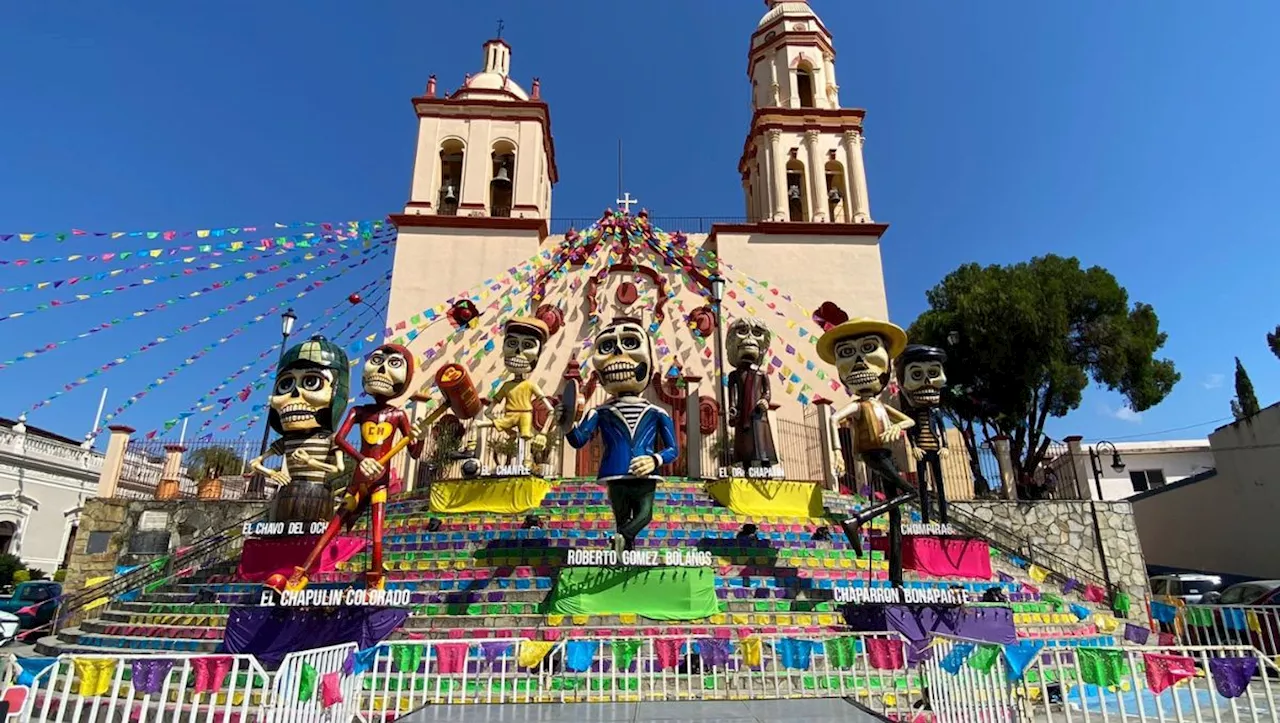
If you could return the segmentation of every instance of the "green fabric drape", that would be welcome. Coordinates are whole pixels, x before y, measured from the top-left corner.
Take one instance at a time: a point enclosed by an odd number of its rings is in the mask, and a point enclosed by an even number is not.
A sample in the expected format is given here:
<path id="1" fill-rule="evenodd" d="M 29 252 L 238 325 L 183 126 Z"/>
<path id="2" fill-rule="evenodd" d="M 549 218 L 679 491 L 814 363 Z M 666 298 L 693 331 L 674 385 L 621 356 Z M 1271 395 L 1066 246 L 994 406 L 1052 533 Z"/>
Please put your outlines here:
<path id="1" fill-rule="evenodd" d="M 824 641 L 825 655 L 828 663 L 837 669 L 848 669 L 854 666 L 857 655 L 857 639 L 853 637 L 842 637 Z"/>
<path id="2" fill-rule="evenodd" d="M 318 675 L 318 671 L 313 665 L 304 662 L 301 666 L 298 698 L 299 702 L 307 702 L 311 700 L 315 693 Z"/>
<path id="3" fill-rule="evenodd" d="M 999 645 L 987 643 L 979 646 L 970 656 L 966 663 L 973 669 L 983 673 L 989 673 L 1000 654 L 1000 649 Z"/>
<path id="4" fill-rule="evenodd" d="M 638 640 L 615 640 L 612 644 L 612 648 L 615 666 L 620 670 L 627 670 L 637 656 L 642 641 Z"/>
<path id="5" fill-rule="evenodd" d="M 1077 648 L 1075 652 L 1077 659 L 1077 664 L 1081 678 L 1086 683 L 1109 687 L 1118 685 L 1127 672 L 1127 668 L 1124 651 L 1119 650 L 1095 648 Z"/>
<path id="6" fill-rule="evenodd" d="M 720 611 L 714 585 L 714 571 L 708 568 L 646 567 L 610 568 L 597 567 L 569 567 L 561 569 L 554 589 L 548 599 L 546 612 L 552 614 L 579 615 L 605 615 L 634 613 L 652 620 L 689 620 L 705 618 Z"/>
<path id="7" fill-rule="evenodd" d="M 397 672 L 415 673 L 419 668 L 423 657 L 424 649 L 421 645 L 392 645 L 391 656 Z"/>

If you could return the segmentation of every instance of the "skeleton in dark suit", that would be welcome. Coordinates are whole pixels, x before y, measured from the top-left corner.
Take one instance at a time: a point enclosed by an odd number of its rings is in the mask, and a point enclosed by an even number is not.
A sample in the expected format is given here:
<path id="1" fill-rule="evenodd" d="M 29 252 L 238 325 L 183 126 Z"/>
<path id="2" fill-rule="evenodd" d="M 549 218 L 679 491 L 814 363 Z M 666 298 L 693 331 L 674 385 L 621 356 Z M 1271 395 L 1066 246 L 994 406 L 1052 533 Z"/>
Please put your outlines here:
<path id="1" fill-rule="evenodd" d="M 914 424 L 907 432 L 917 472 L 916 479 L 923 522 L 929 522 L 931 514 L 929 498 L 930 484 L 937 498 L 939 522 L 947 522 L 947 506 L 940 459 L 947 454 L 945 429 L 939 409 L 942 388 L 947 384 L 943 365 L 947 358 L 944 350 L 934 347 L 914 344 L 908 346 L 896 361 L 900 391 L 900 405 L 904 413 L 913 419 Z"/>
<path id="2" fill-rule="evenodd" d="M 738 319 L 729 326 L 726 340 L 727 358 L 734 369 L 728 376 L 728 421 L 734 430 L 733 449 L 733 461 L 747 468 L 774 467 L 778 459 L 768 414 L 771 398 L 769 373 L 762 364 L 771 340 L 771 332 L 761 321 L 754 319 Z"/>

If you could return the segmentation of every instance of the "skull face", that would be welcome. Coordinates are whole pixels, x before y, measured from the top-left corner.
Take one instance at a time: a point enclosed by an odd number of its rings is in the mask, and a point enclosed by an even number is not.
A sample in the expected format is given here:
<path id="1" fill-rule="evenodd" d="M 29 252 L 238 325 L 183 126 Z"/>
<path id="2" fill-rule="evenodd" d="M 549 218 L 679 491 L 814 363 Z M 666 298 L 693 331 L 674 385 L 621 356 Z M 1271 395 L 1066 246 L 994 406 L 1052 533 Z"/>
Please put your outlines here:
<path id="1" fill-rule="evenodd" d="M 890 369 L 890 355 L 885 341 L 881 336 L 874 334 L 867 334 L 839 340 L 834 345 L 836 364 L 840 380 L 849 392 L 861 398 L 868 398 L 879 394 L 887 382 Z"/>
<path id="2" fill-rule="evenodd" d="M 942 389 L 946 383 L 946 376 L 941 362 L 935 361 L 908 362 L 902 372 L 902 389 L 912 406 L 921 407 L 928 407 L 937 406 L 940 402 Z"/>
<path id="3" fill-rule="evenodd" d="M 295 368 L 282 371 L 278 374 L 269 403 L 279 420 L 281 429 L 286 433 L 316 429 L 322 426 L 321 415 L 329 411 L 334 395 L 334 372 L 328 369 L 312 368 Z"/>
<path id="4" fill-rule="evenodd" d="M 738 319 L 729 326 L 726 342 L 728 362 L 735 368 L 759 364 L 770 344 L 772 334 L 762 321 L 755 319 Z"/>
<path id="5" fill-rule="evenodd" d="M 411 359 L 402 348 L 386 345 L 373 352 L 364 365 L 362 375 L 362 384 L 365 392 L 376 399 L 389 399 L 398 396 L 407 387 L 411 374 Z"/>
<path id="6" fill-rule="evenodd" d="M 612 396 L 640 394 L 649 384 L 654 364 L 652 346 L 647 333 L 638 320 L 623 319 L 615 321 L 603 329 L 595 338 L 591 365 L 599 375 L 607 392 Z"/>
<path id="7" fill-rule="evenodd" d="M 542 341 L 540 337 L 534 334 L 517 329 L 510 329 L 505 332 L 502 352 L 504 364 L 507 371 L 520 376 L 527 375 L 532 372 L 538 361 L 542 350 Z"/>

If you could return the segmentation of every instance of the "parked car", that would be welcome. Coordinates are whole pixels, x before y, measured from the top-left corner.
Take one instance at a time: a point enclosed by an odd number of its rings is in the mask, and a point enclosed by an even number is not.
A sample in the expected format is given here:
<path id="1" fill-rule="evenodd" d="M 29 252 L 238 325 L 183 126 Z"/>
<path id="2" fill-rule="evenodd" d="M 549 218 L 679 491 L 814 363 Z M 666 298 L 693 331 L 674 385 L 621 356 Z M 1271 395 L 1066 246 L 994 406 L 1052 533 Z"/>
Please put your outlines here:
<path id="1" fill-rule="evenodd" d="M 1153 576 L 1150 580 L 1152 594 L 1157 597 L 1168 597 L 1181 599 L 1188 604 L 1197 604 L 1203 602 L 1205 595 L 1221 590 L 1223 586 L 1222 578 L 1218 576 L 1195 573 L 1177 573 L 1173 574 Z"/>
<path id="2" fill-rule="evenodd" d="M 0 612 L 6 612 L 17 616 L 20 622 L 20 629 L 25 630 L 39 627 L 48 623 L 56 612 L 58 599 L 62 592 L 62 587 L 60 583 L 42 580 L 22 582 L 16 586 L 12 595 L 0 598 Z"/>
<path id="3" fill-rule="evenodd" d="M 1215 592 L 1205 596 L 1203 603 L 1219 605 L 1254 605 L 1279 604 L 1276 602 L 1261 602 L 1265 600 L 1277 600 L 1276 591 L 1280 589 L 1280 580 L 1258 580 L 1231 585 L 1220 592 Z"/>
<path id="4" fill-rule="evenodd" d="M 15 639 L 20 629 L 20 621 L 18 616 L 14 614 L 6 612 L 0 612 L 0 646 L 7 645 Z"/>

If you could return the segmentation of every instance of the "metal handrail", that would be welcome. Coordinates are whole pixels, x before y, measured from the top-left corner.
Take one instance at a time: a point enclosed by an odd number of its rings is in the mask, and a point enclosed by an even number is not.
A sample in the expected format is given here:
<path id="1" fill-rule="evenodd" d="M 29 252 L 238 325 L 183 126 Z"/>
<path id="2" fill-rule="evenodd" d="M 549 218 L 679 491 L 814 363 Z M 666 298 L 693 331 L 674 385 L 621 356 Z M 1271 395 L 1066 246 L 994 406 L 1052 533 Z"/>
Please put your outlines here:
<path id="1" fill-rule="evenodd" d="M 154 563 L 148 564 L 94 586 L 64 597 L 59 603 L 57 611 L 49 624 L 52 633 L 57 633 L 60 623 L 92 602 L 105 597 L 110 599 L 172 577 L 193 566 L 202 567 L 208 565 L 208 557 L 215 556 L 220 560 L 225 548 L 242 537 L 243 526 L 247 522 L 254 522 L 266 516 L 268 511 L 264 510 L 198 541 L 179 553 L 160 559 L 165 563 L 159 567 Z"/>
<path id="2" fill-rule="evenodd" d="M 1100 577 L 1032 543 L 1011 530 L 993 521 L 984 521 L 953 506 L 948 506 L 948 522 L 967 534 L 985 539 L 988 543 L 1005 553 L 1024 558 L 1049 572 L 1055 573 L 1064 578 L 1071 577 L 1082 583 L 1092 583 L 1104 588 L 1108 587 Z M 1118 588 L 1113 584 L 1110 591 L 1115 592 Z"/>

